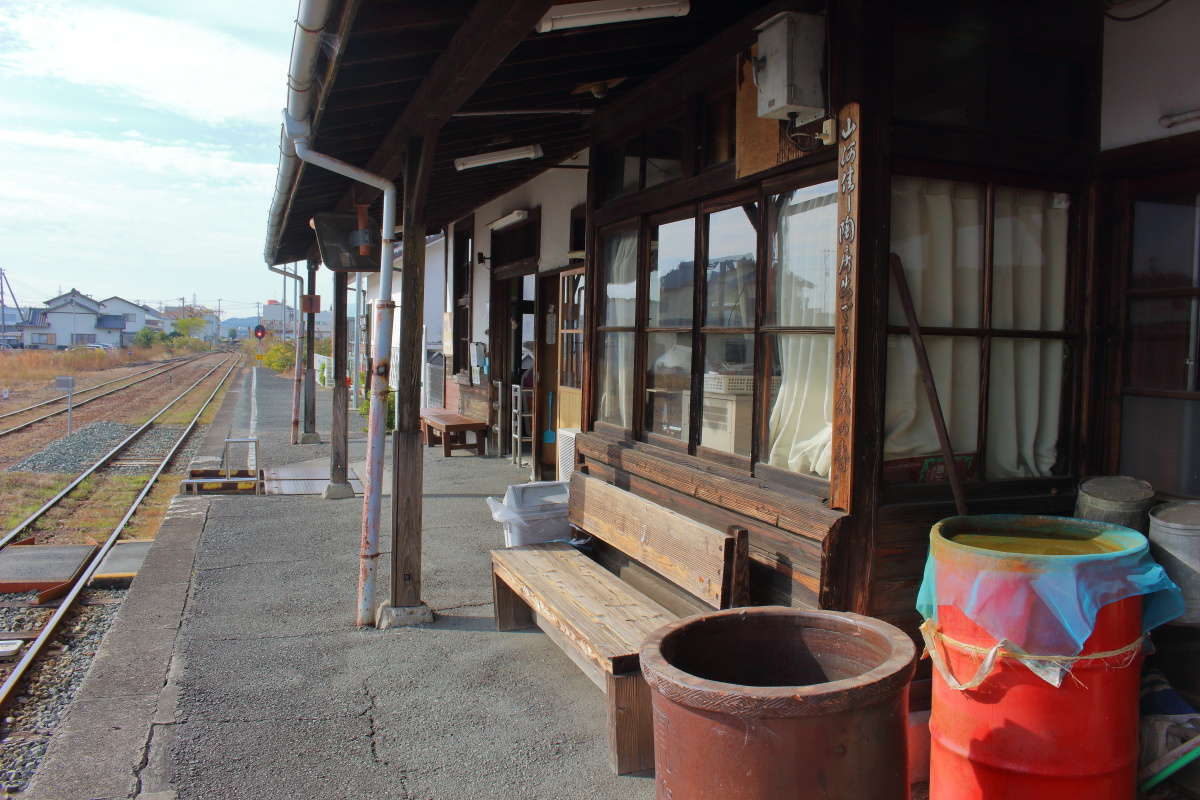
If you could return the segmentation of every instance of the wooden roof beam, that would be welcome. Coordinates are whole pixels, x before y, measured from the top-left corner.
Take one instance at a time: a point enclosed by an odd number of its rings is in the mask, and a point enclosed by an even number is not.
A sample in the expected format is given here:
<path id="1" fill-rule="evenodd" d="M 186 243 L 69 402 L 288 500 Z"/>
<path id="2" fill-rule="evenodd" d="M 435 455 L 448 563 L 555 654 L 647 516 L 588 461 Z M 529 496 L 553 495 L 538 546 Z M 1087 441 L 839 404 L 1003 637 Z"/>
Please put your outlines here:
<path id="1" fill-rule="evenodd" d="M 410 136 L 434 137 L 445 123 L 484 83 L 512 51 L 533 31 L 536 24 L 552 4 L 552 0 L 511 0 L 505 3 L 477 0 L 467 17 L 455 33 L 449 45 L 433 65 L 367 165 L 367 170 L 393 179 L 403 169 L 406 144 Z M 352 200 L 348 192 L 341 205 L 348 207 Z"/>

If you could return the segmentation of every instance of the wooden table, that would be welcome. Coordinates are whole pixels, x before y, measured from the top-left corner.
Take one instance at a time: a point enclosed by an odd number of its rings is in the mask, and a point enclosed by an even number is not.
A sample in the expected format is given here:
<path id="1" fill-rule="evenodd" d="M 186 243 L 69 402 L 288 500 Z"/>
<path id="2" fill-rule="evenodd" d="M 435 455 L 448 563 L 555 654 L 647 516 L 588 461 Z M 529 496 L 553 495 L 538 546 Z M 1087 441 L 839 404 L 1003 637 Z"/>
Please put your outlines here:
<path id="1" fill-rule="evenodd" d="M 421 409 L 421 431 L 427 446 L 431 447 L 440 441 L 445 456 L 449 457 L 454 449 L 474 449 L 479 456 L 485 455 L 485 432 L 489 427 L 487 421 L 440 409 Z M 475 442 L 466 442 L 466 432 L 474 432 Z"/>

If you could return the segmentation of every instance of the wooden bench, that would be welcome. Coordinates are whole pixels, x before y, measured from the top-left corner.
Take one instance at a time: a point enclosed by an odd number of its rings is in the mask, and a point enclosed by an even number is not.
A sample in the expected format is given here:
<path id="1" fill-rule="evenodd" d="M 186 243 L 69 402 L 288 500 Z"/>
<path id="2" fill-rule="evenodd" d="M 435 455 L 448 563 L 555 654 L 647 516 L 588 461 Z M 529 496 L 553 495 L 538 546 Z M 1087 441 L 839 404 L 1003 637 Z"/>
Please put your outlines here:
<path id="1" fill-rule="evenodd" d="M 539 626 L 605 694 L 611 767 L 619 774 L 653 769 L 653 740 L 649 690 L 640 672 L 639 652 L 645 637 L 677 616 L 576 549 L 562 542 L 492 550 L 492 577 L 496 625 L 502 631 Z M 632 493 L 577 472 L 570 483 L 569 520 L 573 525 L 627 554 L 714 609 L 746 604 L 748 564 L 747 531 L 734 527 L 729 534 L 699 523 Z"/>
<path id="2" fill-rule="evenodd" d="M 473 449 L 482 457 L 485 453 L 485 432 L 489 426 L 487 421 L 468 417 L 457 413 L 439 409 L 422 409 L 421 414 L 421 431 L 427 446 L 431 447 L 440 442 L 445 456 L 449 457 L 454 449 Z M 466 441 L 466 432 L 474 432 L 475 440 L 472 444 Z"/>

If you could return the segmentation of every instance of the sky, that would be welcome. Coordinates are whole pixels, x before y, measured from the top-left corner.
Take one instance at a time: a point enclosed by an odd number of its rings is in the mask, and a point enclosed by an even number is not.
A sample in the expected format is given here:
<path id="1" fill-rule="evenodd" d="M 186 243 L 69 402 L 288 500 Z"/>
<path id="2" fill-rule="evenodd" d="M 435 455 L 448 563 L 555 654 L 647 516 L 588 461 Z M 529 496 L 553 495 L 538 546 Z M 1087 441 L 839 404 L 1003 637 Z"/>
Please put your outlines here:
<path id="1" fill-rule="evenodd" d="M 252 316 L 255 302 L 280 297 L 283 279 L 267 270 L 261 255 L 277 164 L 280 112 L 286 101 L 286 76 L 297 0 L 0 0 L 0 261 L 22 305 L 35 305 L 73 287 L 100 299 L 115 295 L 153 305 L 178 303 L 181 296 L 215 308 L 219 299 L 225 316 Z"/>

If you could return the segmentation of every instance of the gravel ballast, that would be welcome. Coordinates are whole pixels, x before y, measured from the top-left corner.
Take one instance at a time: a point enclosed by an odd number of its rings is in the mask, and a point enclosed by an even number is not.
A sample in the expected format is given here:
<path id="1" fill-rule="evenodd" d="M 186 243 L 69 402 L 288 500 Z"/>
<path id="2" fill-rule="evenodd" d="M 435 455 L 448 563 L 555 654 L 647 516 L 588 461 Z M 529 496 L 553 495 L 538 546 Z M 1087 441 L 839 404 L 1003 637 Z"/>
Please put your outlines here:
<path id="1" fill-rule="evenodd" d="M 22 790 L 36 770 L 45 752 L 50 736 L 61 722 L 88 670 L 106 632 L 120 607 L 119 601 L 99 605 L 77 605 L 60 625 L 54 639 L 33 667 L 25 686 L 6 711 L 0 733 L 0 787 L 6 794 Z M 80 601 L 84 603 L 124 597 L 125 589 L 108 590 L 90 589 L 81 594 Z M 0 595 L 7 600 L 12 595 Z"/>
<path id="2" fill-rule="evenodd" d="M 22 471 L 44 473 L 78 473 L 85 469 L 131 434 L 139 426 L 110 422 L 96 422 L 78 430 L 70 435 L 57 440 L 44 449 L 9 467 L 9 471 Z"/>

